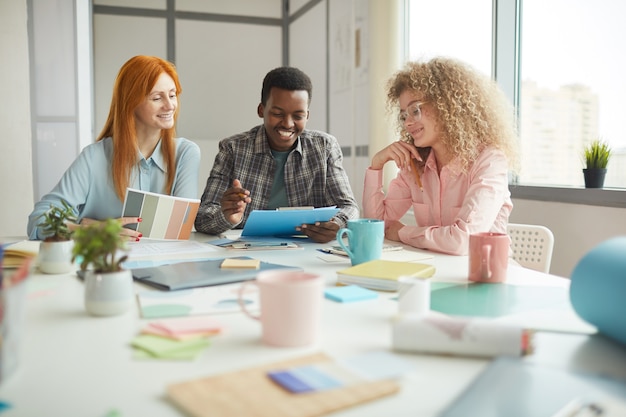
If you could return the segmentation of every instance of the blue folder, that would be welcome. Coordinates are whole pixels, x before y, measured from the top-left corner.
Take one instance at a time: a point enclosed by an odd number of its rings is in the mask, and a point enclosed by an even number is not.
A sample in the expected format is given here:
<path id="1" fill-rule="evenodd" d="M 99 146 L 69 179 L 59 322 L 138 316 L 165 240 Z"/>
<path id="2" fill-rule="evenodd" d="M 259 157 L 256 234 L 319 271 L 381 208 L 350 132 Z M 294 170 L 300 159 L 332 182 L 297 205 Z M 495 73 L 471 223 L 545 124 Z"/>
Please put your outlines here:
<path id="1" fill-rule="evenodd" d="M 312 224 L 316 222 L 327 222 L 340 210 L 335 207 L 322 207 L 324 208 L 302 209 L 257 210 L 251 212 L 244 226 L 241 236 L 290 236 L 299 234 L 295 228 L 303 224 Z"/>

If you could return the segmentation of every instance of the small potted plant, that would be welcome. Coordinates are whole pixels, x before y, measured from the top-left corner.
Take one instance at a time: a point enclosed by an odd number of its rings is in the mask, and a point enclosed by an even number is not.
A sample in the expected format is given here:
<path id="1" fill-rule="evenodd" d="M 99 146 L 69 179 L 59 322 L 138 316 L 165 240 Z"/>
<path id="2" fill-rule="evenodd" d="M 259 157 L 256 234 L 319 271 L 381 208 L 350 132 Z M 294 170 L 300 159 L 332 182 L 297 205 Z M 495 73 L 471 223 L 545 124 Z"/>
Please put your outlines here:
<path id="1" fill-rule="evenodd" d="M 98 316 L 107 316 L 120 314 L 126 312 L 133 303 L 134 297 L 133 283 L 131 271 L 123 269 L 121 265 L 127 258 L 126 251 L 126 240 L 121 234 L 123 229 L 121 223 L 113 218 L 76 229 L 73 235 L 74 242 L 73 257 L 79 264 L 85 283 L 85 307 L 88 313 Z"/>
<path id="2" fill-rule="evenodd" d="M 64 200 L 61 200 L 62 207 L 51 204 L 49 209 L 40 216 L 42 220 L 37 226 L 41 228 L 44 237 L 40 244 L 38 259 L 39 269 L 44 273 L 55 274 L 68 273 L 72 268 L 72 250 L 73 246 L 72 233 L 67 223 L 75 223 L 76 219 L 75 212 L 72 206 Z"/>
<path id="3" fill-rule="evenodd" d="M 586 168 L 583 169 L 586 188 L 602 188 L 607 170 L 607 166 L 612 153 L 610 146 L 606 142 L 596 139 L 586 146 L 583 151 L 583 157 Z"/>

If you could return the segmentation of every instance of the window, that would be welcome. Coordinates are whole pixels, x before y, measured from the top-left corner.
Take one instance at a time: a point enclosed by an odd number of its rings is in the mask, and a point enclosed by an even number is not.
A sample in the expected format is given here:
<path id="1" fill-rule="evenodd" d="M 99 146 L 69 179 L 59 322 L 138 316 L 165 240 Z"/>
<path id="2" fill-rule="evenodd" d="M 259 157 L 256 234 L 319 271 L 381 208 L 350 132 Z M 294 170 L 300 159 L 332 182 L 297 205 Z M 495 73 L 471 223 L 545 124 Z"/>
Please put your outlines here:
<path id="1" fill-rule="evenodd" d="M 492 0 L 439 0 L 435 1 L 415 0 L 407 0 L 408 24 L 408 59 L 426 59 L 436 56 L 448 56 L 460 59 L 470 64 L 487 75 L 491 75 L 492 15 Z"/>
<path id="2" fill-rule="evenodd" d="M 498 62 L 499 67 L 511 73 L 519 70 L 518 79 L 512 74 L 499 72 L 498 81 L 503 85 L 515 81 L 504 89 L 510 97 L 519 97 L 518 105 L 522 164 L 517 183 L 542 187 L 583 187 L 583 172 L 582 151 L 584 145 L 597 137 L 609 143 L 613 150 L 604 187 L 626 188 L 626 134 L 621 130 L 622 109 L 626 94 L 626 59 L 620 58 L 621 40 L 626 38 L 626 28 L 619 19 L 626 14 L 626 2 L 611 1 L 591 2 L 580 0 L 444 0 L 435 1 L 406 0 L 407 8 L 407 59 L 427 58 L 437 55 L 453 56 L 469 63 L 484 73 L 491 74 L 492 62 Z M 500 25 L 497 34 L 507 32 L 507 39 L 493 39 L 494 28 L 493 5 L 511 15 L 520 14 L 519 45 L 513 39 L 516 17 L 509 17 Z M 519 51 L 519 65 L 506 61 L 515 56 L 514 51 Z M 499 56 L 491 48 L 498 46 Z"/>
<path id="3" fill-rule="evenodd" d="M 620 54 L 622 39 L 626 38 L 626 28 L 622 22 L 626 9 L 626 3 L 614 1 L 589 2 L 585 0 L 524 0 L 522 6 L 520 92 L 520 129 L 522 157 L 522 167 L 519 180 L 521 184 L 583 186 L 581 153 L 584 145 L 598 137 L 612 145 L 614 155 L 609 163 L 605 187 L 626 187 L 626 135 L 623 128 L 623 105 L 626 94 L 626 60 Z"/>

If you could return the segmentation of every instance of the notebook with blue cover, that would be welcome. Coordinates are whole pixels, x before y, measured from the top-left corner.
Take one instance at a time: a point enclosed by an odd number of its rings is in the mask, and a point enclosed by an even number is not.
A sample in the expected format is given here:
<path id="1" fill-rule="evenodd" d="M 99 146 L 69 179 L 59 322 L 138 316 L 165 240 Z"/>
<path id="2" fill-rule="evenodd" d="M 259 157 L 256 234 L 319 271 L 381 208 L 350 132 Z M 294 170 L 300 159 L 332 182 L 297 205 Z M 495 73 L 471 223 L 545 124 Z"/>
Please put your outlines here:
<path id="1" fill-rule="evenodd" d="M 253 210 L 248 217 L 243 229 L 241 236 L 290 236 L 298 234 L 296 227 L 305 224 L 313 224 L 317 222 L 327 222 L 340 210 L 335 207 L 321 207 L 323 208 L 302 209 Z"/>
<path id="2" fill-rule="evenodd" d="M 259 269 L 239 268 L 221 268 L 223 258 L 192 262 L 183 262 L 155 267 L 132 269 L 133 278 L 137 281 L 154 287 L 166 290 L 179 290 L 191 288 L 226 284 L 245 281 L 254 279 L 260 271 L 281 269 L 298 271 L 302 268 L 264 262 L 261 262 Z M 242 256 L 234 259 L 253 259 L 253 258 Z"/>

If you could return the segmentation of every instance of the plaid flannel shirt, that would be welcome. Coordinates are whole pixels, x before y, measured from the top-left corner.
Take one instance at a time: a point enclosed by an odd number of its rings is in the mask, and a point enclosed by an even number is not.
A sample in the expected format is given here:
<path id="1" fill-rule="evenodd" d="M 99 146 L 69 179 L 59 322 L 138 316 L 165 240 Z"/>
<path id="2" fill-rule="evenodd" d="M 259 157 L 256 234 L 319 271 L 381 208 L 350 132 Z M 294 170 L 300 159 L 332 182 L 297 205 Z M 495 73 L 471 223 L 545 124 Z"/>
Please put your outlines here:
<path id="1" fill-rule="evenodd" d="M 218 153 L 201 199 L 201 203 L 195 222 L 196 230 L 210 234 L 217 234 L 233 228 L 243 228 L 249 214 L 253 210 L 267 209 L 276 167 L 267 139 L 264 126 L 259 125 L 246 132 L 221 140 Z M 297 144 L 288 157 L 284 170 L 285 185 L 289 206 L 305 206 L 324 207 L 336 205 L 340 210 L 335 219 L 341 227 L 345 227 L 348 219 L 358 218 L 359 214 L 358 206 L 351 189 L 347 175 L 342 165 L 343 156 L 336 138 L 326 133 L 312 130 L 304 130 L 297 140 Z M 243 187 L 249 190 L 252 202 L 248 204 L 241 222 L 233 226 L 224 216 L 221 210 L 221 199 L 225 191 L 231 187 L 234 179 L 239 179 Z"/>

